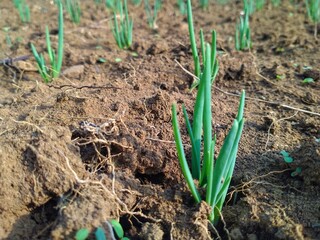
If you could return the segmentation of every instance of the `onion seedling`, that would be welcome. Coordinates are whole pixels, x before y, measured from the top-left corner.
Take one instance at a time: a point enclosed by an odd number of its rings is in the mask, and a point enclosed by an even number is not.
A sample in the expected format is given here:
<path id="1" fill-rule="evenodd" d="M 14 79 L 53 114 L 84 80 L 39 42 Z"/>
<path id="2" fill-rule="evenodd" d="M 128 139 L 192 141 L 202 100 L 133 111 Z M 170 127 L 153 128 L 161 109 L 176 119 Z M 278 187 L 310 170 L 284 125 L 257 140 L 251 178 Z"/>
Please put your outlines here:
<path id="1" fill-rule="evenodd" d="M 314 35 L 316 39 L 317 37 L 317 32 L 318 24 L 320 21 L 320 0 L 306 0 L 306 4 L 307 12 L 309 19 L 315 24 L 314 27 Z"/>
<path id="2" fill-rule="evenodd" d="M 133 5 L 138 6 L 140 5 L 142 0 L 132 0 Z"/>
<path id="3" fill-rule="evenodd" d="M 43 79 L 46 83 L 50 82 L 52 79 L 58 77 L 60 73 L 62 64 L 63 56 L 63 38 L 64 34 L 63 27 L 64 23 L 63 22 L 63 10 L 62 3 L 58 2 L 59 9 L 58 26 L 59 24 L 58 31 L 58 46 L 57 59 L 56 56 L 55 51 L 53 50 L 51 46 L 50 35 L 49 30 L 47 25 L 46 28 L 46 39 L 47 49 L 50 61 L 50 68 L 47 67 L 44 59 L 43 55 L 38 53 L 34 45 L 31 42 L 31 46 L 32 52 L 36 60 L 40 74 Z"/>
<path id="4" fill-rule="evenodd" d="M 243 50 L 250 49 L 251 47 L 251 35 L 249 23 L 249 12 L 247 11 L 245 11 L 243 16 L 243 14 L 240 15 L 239 21 L 236 25 L 235 38 L 235 46 L 236 50 Z"/>
<path id="5" fill-rule="evenodd" d="M 250 15 L 254 13 L 253 12 L 255 11 L 255 5 L 254 0 L 243 0 L 244 8 L 244 12 L 246 12 Z"/>
<path id="6" fill-rule="evenodd" d="M 144 5 L 147 16 L 147 20 L 149 27 L 153 29 L 157 29 L 158 26 L 157 26 L 156 22 L 159 10 L 160 10 L 162 5 L 161 0 L 154 0 L 153 10 L 152 12 L 152 8 L 149 2 L 149 0 L 144 0 Z"/>
<path id="7" fill-rule="evenodd" d="M 185 179 L 190 190 L 196 202 L 199 204 L 202 198 L 196 185 L 194 179 L 199 180 L 198 187 L 202 187 L 206 189 L 205 201 L 212 207 L 212 211 L 208 218 L 215 225 L 218 221 L 222 207 L 226 197 L 233 173 L 239 143 L 243 128 L 244 120 L 243 116 L 245 101 L 245 93 L 243 90 L 240 100 L 237 116 L 221 148 L 217 158 L 214 159 L 216 136 L 212 134 L 211 90 L 212 84 L 212 74 L 211 61 L 215 61 L 215 57 L 212 58 L 210 45 L 207 42 L 205 49 L 204 69 L 200 79 L 195 105 L 194 109 L 193 124 L 191 125 L 185 107 L 182 107 L 185 120 L 192 147 L 191 172 L 187 162 L 178 123 L 177 116 L 176 104 L 172 104 L 172 119 L 173 129 L 180 166 Z M 200 152 L 203 148 L 203 153 Z"/>
<path id="8" fill-rule="evenodd" d="M 187 10 L 185 1 L 183 0 L 177 0 L 177 3 L 180 13 L 183 15 L 187 14 Z"/>
<path id="9" fill-rule="evenodd" d="M 278 7 L 281 3 L 281 0 L 271 0 L 271 2 L 274 7 Z"/>
<path id="10" fill-rule="evenodd" d="M 79 0 L 65 0 L 64 3 L 64 5 L 72 21 L 73 22 L 77 24 L 80 22 L 81 12 L 81 10 Z"/>
<path id="11" fill-rule="evenodd" d="M 265 4 L 265 0 L 256 0 L 255 3 L 255 9 L 257 10 L 261 10 Z"/>
<path id="12" fill-rule="evenodd" d="M 209 1 L 207 0 L 200 0 L 200 4 L 201 8 L 206 9 L 208 9 Z"/>
<path id="13" fill-rule="evenodd" d="M 120 0 L 118 5 L 117 3 L 117 10 L 118 11 L 114 11 L 114 15 L 113 30 L 112 28 L 114 39 L 115 37 L 116 42 L 120 49 L 128 48 L 131 46 L 132 42 L 133 21 L 129 16 L 128 13 L 127 0 L 124 0 L 124 9 L 121 1 Z M 119 13 L 119 24 L 118 21 L 117 12 Z"/>
<path id="14" fill-rule="evenodd" d="M 27 23 L 30 22 L 30 11 L 29 7 L 26 3 L 25 0 L 23 0 L 23 2 L 22 0 L 18 6 L 18 9 L 20 18 L 23 23 Z"/>
<path id="15" fill-rule="evenodd" d="M 200 77 L 201 77 L 201 66 L 200 59 L 197 48 L 194 30 L 193 21 L 192 11 L 191 0 L 187 0 L 187 13 L 188 25 L 191 47 L 194 63 L 194 73 L 197 78 L 193 83 L 191 87 L 191 89 L 192 89 L 198 86 Z M 216 58 L 216 35 L 215 31 L 212 31 L 211 47 L 212 51 L 211 56 L 212 59 L 211 64 L 211 69 L 212 77 L 211 75 L 212 80 L 215 78 L 218 71 L 218 62 Z M 205 49 L 204 51 L 205 44 L 203 32 L 204 31 L 200 30 L 200 43 L 201 49 L 202 59 L 205 59 Z"/>

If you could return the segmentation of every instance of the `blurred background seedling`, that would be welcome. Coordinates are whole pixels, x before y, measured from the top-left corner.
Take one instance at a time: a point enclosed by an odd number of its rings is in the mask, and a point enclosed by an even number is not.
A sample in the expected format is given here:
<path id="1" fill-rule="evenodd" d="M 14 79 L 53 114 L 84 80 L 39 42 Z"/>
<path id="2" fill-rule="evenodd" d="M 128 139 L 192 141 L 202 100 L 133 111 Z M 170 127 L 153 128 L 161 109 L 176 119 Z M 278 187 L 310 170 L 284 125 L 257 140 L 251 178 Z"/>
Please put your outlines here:
<path id="1" fill-rule="evenodd" d="M 252 44 L 251 41 L 251 32 L 249 24 L 249 10 L 245 10 L 243 14 L 242 12 L 241 14 L 238 21 L 236 25 L 235 38 L 235 46 L 236 50 L 241 51 L 250 49 Z"/>
<path id="2" fill-rule="evenodd" d="M 256 0 L 255 3 L 255 9 L 259 11 L 260 10 L 262 9 L 265 4 L 265 0 Z"/>
<path id="3" fill-rule="evenodd" d="M 162 0 L 153 0 L 153 4 L 151 7 L 150 0 L 144 0 L 144 6 L 147 17 L 147 21 L 150 28 L 153 29 L 157 29 L 158 27 L 157 23 L 156 23 L 158 15 L 158 13 L 160 10 L 162 6 Z"/>
<path id="4" fill-rule="evenodd" d="M 19 5 L 18 8 L 20 18 L 23 23 L 29 23 L 30 21 L 30 10 L 28 5 L 27 5 L 25 0 L 22 0 Z"/>
<path id="5" fill-rule="evenodd" d="M 141 4 L 142 0 L 132 0 L 133 5 L 138 6 Z"/>
<path id="6" fill-rule="evenodd" d="M 11 48 L 13 44 L 12 45 L 12 41 L 10 35 L 9 36 L 10 27 L 3 27 L 2 29 L 5 33 L 5 37 L 6 45 L 9 47 L 7 48 Z"/>
<path id="7" fill-rule="evenodd" d="M 67 11 L 71 19 L 71 21 L 77 24 L 80 23 L 81 14 L 80 1 L 78 0 L 64 0 L 64 7 Z"/>
<path id="8" fill-rule="evenodd" d="M 113 35 L 119 48 L 122 49 L 126 49 L 130 47 L 132 43 L 133 19 L 129 17 L 127 2 L 127 0 L 121 1 L 123 0 L 119 1 L 117 5 L 117 9 L 113 11 L 114 18 L 113 25 L 112 29 Z"/>
<path id="9" fill-rule="evenodd" d="M 244 8 L 243 6 L 243 11 L 249 14 L 250 15 L 252 15 L 254 13 L 255 9 L 255 4 L 254 0 L 243 0 Z"/>
<path id="10" fill-rule="evenodd" d="M 180 12 L 182 15 L 186 15 L 187 13 L 187 6 L 185 1 L 183 0 L 177 0 L 177 4 Z"/>
<path id="11" fill-rule="evenodd" d="M 200 0 L 200 7 L 204 9 L 208 9 L 209 3 L 209 1 L 207 0 Z"/>
<path id="12" fill-rule="evenodd" d="M 317 31 L 318 33 L 317 27 L 318 29 L 318 24 L 320 21 L 320 0 L 306 0 L 305 3 L 306 3 L 307 13 L 309 18 L 314 24 L 314 37 L 317 38 Z"/>
<path id="13" fill-rule="evenodd" d="M 33 44 L 31 42 L 31 49 L 37 63 L 39 72 L 45 83 L 52 81 L 52 79 L 58 77 L 60 73 L 62 65 L 63 56 L 64 34 L 64 30 L 63 32 L 64 27 L 63 16 L 63 7 L 61 2 L 59 0 L 58 5 L 59 9 L 58 20 L 58 44 L 57 57 L 55 51 L 53 50 L 51 46 L 50 35 L 48 26 L 46 26 L 45 34 L 46 36 L 46 41 L 47 49 L 50 61 L 50 67 L 47 67 L 43 54 L 38 52 Z"/>
<path id="14" fill-rule="evenodd" d="M 280 6 L 281 2 L 281 0 L 271 0 L 272 5 L 275 7 L 276 7 Z"/>

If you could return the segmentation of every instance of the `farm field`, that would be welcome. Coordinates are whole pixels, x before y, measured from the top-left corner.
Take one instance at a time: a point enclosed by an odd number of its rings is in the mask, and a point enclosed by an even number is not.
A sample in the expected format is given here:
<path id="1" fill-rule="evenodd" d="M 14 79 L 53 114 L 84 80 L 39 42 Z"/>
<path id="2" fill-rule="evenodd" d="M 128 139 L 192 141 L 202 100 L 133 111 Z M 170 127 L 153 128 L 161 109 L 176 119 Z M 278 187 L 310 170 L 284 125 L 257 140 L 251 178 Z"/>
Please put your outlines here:
<path id="1" fill-rule="evenodd" d="M 237 113 L 241 91 L 246 90 L 245 121 L 240 142 L 233 176 L 219 222 L 215 226 L 207 219 L 211 209 L 204 201 L 196 204 L 186 183 L 179 164 L 172 126 L 172 104 L 177 103 L 179 123 L 187 159 L 191 157 L 191 147 L 181 107 L 184 102 L 191 121 L 197 89 L 190 90 L 193 80 L 194 65 L 189 36 L 187 16 L 180 13 L 176 1 L 163 1 L 154 29 L 149 27 L 143 2 L 137 6 L 128 1 L 129 16 L 133 19 L 133 44 L 126 50 L 119 48 L 112 34 L 113 12 L 103 3 L 97 3 L 93 0 L 81 1 L 81 22 L 75 25 L 64 8 L 64 53 L 60 76 L 47 83 L 41 78 L 31 48 L 31 43 L 47 58 L 45 27 L 49 27 L 52 47 L 58 49 L 58 8 L 54 1 L 26 0 L 30 8 L 30 23 L 22 23 L 13 1 L 1 0 L 0 9 L 0 239 L 74 239 L 78 230 L 85 228 L 91 232 L 88 239 L 95 239 L 94 232 L 100 226 L 111 240 L 109 220 L 115 219 L 123 226 L 125 236 L 131 239 L 226 239 L 243 240 L 320 239 L 320 29 L 318 25 L 318 39 L 314 35 L 314 25 L 308 18 L 304 1 L 282 1 L 278 7 L 269 2 L 250 16 L 250 24 L 252 45 L 250 50 L 235 51 L 235 28 L 243 7 L 243 1 L 230 1 L 225 4 L 210 0 L 208 9 L 201 8 L 198 1 L 192 1 L 194 25 L 198 45 L 199 39 L 198 31 L 202 28 L 207 42 L 211 42 L 211 31 L 215 29 L 217 36 L 217 56 L 219 70 L 212 87 L 212 127 L 217 136 L 216 149 L 220 149 Z"/>

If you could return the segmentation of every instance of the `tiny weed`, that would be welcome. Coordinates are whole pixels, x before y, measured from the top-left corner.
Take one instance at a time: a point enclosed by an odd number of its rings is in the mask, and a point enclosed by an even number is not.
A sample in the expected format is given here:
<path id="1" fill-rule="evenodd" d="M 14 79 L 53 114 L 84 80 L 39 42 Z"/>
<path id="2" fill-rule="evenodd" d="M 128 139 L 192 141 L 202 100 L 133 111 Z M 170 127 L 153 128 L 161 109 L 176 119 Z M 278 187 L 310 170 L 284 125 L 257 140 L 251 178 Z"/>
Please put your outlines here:
<path id="1" fill-rule="evenodd" d="M 283 160 L 287 163 L 292 163 L 293 162 L 293 158 L 291 157 L 290 157 L 289 153 L 284 150 L 281 150 L 280 153 L 283 157 Z"/>
<path id="2" fill-rule="evenodd" d="M 314 79 L 309 77 L 310 78 L 305 78 L 302 82 L 303 84 L 307 84 L 314 83 Z"/>

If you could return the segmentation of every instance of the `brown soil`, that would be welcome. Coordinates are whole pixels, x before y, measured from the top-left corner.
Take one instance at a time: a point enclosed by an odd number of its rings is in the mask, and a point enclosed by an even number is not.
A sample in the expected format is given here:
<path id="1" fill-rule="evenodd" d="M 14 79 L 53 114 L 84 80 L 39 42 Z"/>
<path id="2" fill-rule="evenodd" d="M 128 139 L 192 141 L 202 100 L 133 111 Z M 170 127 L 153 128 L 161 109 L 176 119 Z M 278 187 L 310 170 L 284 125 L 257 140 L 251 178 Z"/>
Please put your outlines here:
<path id="1" fill-rule="evenodd" d="M 63 69 L 70 72 L 48 84 L 43 83 L 38 73 L 30 70 L 35 66 L 34 58 L 0 67 L 0 167 L 0 239 L 72 239 L 78 229 L 85 227 L 92 230 L 110 219 L 120 219 L 126 235 L 133 239 L 203 239 L 216 238 L 218 232 L 222 239 L 320 239 L 320 66 L 319 41 L 313 37 L 313 27 L 307 20 L 303 2 L 292 4 L 286 1 L 276 8 L 269 4 L 261 11 L 254 13 L 251 22 L 253 45 L 252 52 L 235 52 L 233 39 L 235 22 L 242 6 L 241 1 L 224 5 L 211 4 L 209 12 L 194 6 L 194 16 L 197 32 L 202 26 L 208 40 L 212 29 L 217 30 L 220 68 L 213 92 L 213 122 L 220 146 L 235 115 L 241 89 L 245 89 L 248 97 L 245 110 L 246 122 L 239 150 L 236 167 L 228 201 L 222 212 L 223 220 L 216 226 L 217 232 L 207 221 L 208 208 L 206 204 L 196 205 L 182 177 L 173 140 L 171 121 L 171 104 L 184 102 L 191 113 L 196 93 L 188 90 L 193 79 L 175 61 L 191 72 L 193 68 L 186 18 L 179 14 L 177 7 L 167 1 L 159 14 L 158 29 L 154 31 L 149 29 L 143 7 L 129 6 L 134 20 L 134 43 L 130 51 L 119 50 L 112 36 L 110 25 L 111 14 L 102 5 L 96 5 L 91 1 L 82 1 L 83 14 L 80 25 L 74 25 L 65 13 L 65 53 Z M 30 54 L 30 42 L 45 50 L 44 27 L 49 25 L 53 44 L 57 38 L 57 8 L 48 1 L 30 1 L 32 24 L 22 25 L 11 1 L 0 1 L 1 28 L 10 26 L 9 34 L 14 44 L 10 49 L 6 44 L 4 31 L 0 36 L 1 60 L 8 54 L 11 58 Z M 294 159 L 293 163 L 285 163 L 280 154 L 281 149 L 287 151 Z M 302 85 L 302 79 L 313 76 L 314 83 Z M 296 176 L 290 176 L 298 166 L 303 170 Z M 107 63 L 98 63 L 101 57 L 106 59 Z M 188 139 L 184 129 L 183 138 Z M 101 127 L 92 127 L 89 122 Z M 69 69 L 78 65 L 76 70 Z"/>

